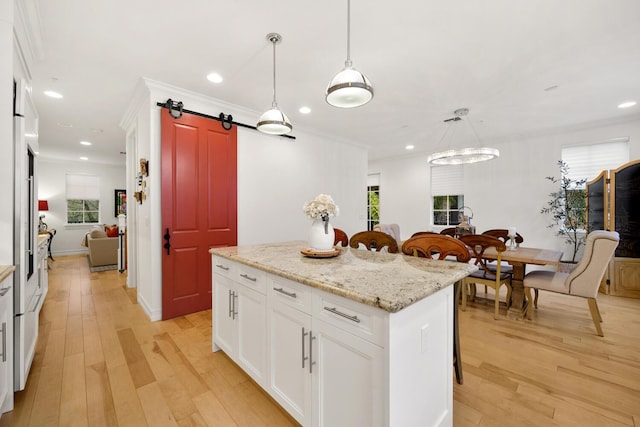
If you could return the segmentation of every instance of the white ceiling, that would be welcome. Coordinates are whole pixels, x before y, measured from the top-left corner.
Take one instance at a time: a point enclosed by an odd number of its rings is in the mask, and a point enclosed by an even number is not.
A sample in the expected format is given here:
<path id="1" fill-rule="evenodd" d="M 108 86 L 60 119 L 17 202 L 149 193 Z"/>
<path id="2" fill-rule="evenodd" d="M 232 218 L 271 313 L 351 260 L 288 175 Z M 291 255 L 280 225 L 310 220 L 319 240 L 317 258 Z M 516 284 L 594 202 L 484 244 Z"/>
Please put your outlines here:
<path id="1" fill-rule="evenodd" d="M 640 0 L 403 0 L 352 0 L 351 53 L 354 67 L 365 73 L 375 88 L 374 100 L 362 107 L 343 111 L 327 104 L 323 98 L 327 83 L 343 67 L 346 54 L 346 0 L 309 1 L 207 0 L 170 1 L 166 0 L 56 0 L 19 0 L 38 5 L 42 55 L 32 66 L 34 97 L 40 117 L 40 153 L 42 157 L 77 160 L 81 154 L 96 162 L 124 163 L 124 132 L 118 126 L 141 76 L 160 81 L 254 110 L 257 116 L 270 107 L 272 95 L 272 46 L 266 39 L 267 32 L 279 32 L 284 39 L 277 47 L 277 101 L 296 129 L 308 129 L 370 146 L 370 159 L 406 155 L 406 144 L 414 144 L 416 153 L 442 148 L 443 122 L 459 107 L 469 107 L 469 118 L 483 143 L 507 140 L 517 142 L 524 135 L 559 131 L 598 122 L 640 119 L 640 106 L 618 110 L 617 105 L 626 100 L 640 101 Z M 216 86 L 204 78 L 214 70 L 226 79 Z M 63 100 L 50 99 L 41 93 L 49 88 L 64 94 Z M 297 111 L 302 105 L 311 107 L 312 113 L 305 116 Z M 79 145 L 80 139 L 94 142 L 90 148 Z"/>

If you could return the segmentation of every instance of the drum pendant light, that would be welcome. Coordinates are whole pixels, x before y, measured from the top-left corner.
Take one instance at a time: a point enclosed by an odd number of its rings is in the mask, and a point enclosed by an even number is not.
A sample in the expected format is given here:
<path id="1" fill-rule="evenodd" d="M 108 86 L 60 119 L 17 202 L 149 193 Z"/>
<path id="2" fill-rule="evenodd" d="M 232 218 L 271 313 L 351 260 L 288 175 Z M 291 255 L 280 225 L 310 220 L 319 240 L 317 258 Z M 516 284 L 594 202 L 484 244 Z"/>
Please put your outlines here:
<path id="1" fill-rule="evenodd" d="M 276 44 L 280 42 L 282 38 L 278 33 L 269 33 L 266 37 L 269 42 L 273 44 L 273 95 L 272 108 L 261 115 L 256 126 L 259 131 L 267 134 L 282 135 L 291 132 L 292 126 L 287 116 L 278 108 L 276 98 Z"/>
<path id="2" fill-rule="evenodd" d="M 345 67 L 333 77 L 326 91 L 326 100 L 330 105 L 341 108 L 354 108 L 366 104 L 372 99 L 374 92 L 370 82 L 364 74 L 352 67 L 352 62 L 350 56 L 350 0 L 347 0 L 347 57 L 345 63 Z"/>

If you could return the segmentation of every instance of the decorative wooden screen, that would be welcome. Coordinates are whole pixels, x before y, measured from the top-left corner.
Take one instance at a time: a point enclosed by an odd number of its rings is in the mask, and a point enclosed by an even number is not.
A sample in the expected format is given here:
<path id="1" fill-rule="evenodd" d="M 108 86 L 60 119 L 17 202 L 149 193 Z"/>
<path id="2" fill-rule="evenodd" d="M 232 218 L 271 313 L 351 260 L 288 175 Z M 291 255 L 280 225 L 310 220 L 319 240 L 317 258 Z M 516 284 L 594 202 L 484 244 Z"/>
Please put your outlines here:
<path id="1" fill-rule="evenodd" d="M 586 183 L 587 199 L 587 232 L 595 230 L 609 230 L 608 184 L 608 171 L 604 170 L 593 180 Z"/>
<path id="2" fill-rule="evenodd" d="M 640 258 L 640 160 L 636 160 L 611 171 L 610 185 L 611 199 L 611 227 L 620 234 L 620 242 L 615 254 L 616 257 L 636 258 Z"/>

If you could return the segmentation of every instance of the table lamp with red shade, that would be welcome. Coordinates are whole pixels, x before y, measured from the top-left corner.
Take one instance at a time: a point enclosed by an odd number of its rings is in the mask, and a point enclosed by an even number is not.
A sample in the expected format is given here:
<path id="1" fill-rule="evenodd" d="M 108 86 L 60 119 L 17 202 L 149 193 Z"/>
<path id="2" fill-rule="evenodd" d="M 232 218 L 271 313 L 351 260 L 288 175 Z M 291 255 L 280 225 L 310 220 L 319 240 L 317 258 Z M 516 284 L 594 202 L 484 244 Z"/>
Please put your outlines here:
<path id="1" fill-rule="evenodd" d="M 49 210 L 48 201 L 46 200 L 38 200 L 38 210 L 41 212 L 47 211 Z M 45 216 L 42 212 L 39 216 L 39 231 L 43 231 L 47 230 L 48 227 L 46 223 L 45 224 L 43 220 Z"/>

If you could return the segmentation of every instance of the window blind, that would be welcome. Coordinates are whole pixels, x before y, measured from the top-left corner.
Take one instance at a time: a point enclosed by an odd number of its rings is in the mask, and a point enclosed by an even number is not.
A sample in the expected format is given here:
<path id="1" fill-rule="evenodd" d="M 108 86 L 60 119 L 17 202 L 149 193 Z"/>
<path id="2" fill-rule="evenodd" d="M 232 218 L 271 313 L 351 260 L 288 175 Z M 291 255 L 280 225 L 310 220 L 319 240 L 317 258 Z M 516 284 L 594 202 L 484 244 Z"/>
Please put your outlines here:
<path id="1" fill-rule="evenodd" d="M 100 200 L 100 178 L 97 176 L 89 175 L 73 174 L 67 173 L 65 177 L 65 192 L 67 200 L 73 199 L 90 200 Z"/>
<path id="2" fill-rule="evenodd" d="M 367 180 L 367 186 L 370 187 L 375 186 L 379 186 L 380 184 L 380 174 L 378 173 L 374 174 L 369 174 Z"/>
<path id="3" fill-rule="evenodd" d="M 614 140 L 598 143 L 586 145 L 563 147 L 561 153 L 562 160 L 569 166 L 568 178 L 578 180 L 586 178 L 588 181 L 594 179 L 602 170 L 614 169 L 629 161 L 629 156 L 628 137 L 621 137 Z"/>
<path id="4" fill-rule="evenodd" d="M 450 165 L 448 166 L 431 166 L 431 188 L 432 196 L 456 195 L 460 195 L 464 194 L 463 171 L 463 165 Z"/>

